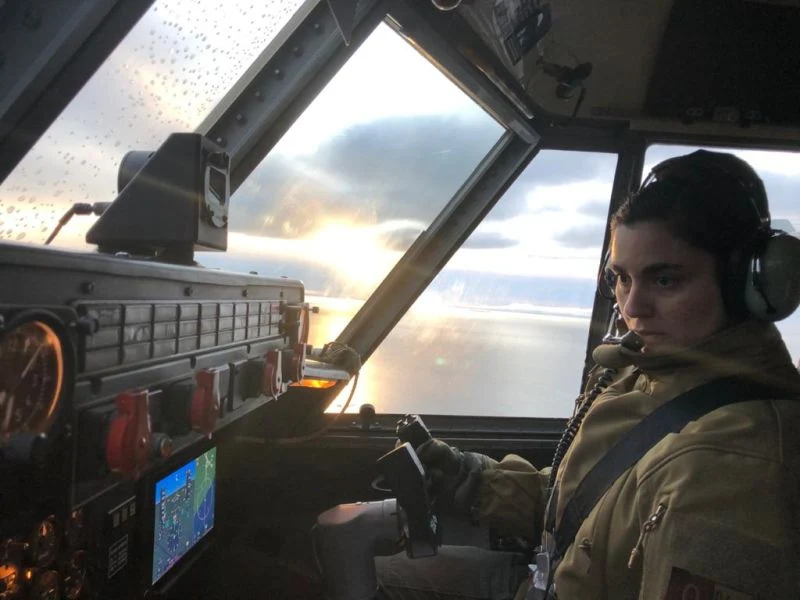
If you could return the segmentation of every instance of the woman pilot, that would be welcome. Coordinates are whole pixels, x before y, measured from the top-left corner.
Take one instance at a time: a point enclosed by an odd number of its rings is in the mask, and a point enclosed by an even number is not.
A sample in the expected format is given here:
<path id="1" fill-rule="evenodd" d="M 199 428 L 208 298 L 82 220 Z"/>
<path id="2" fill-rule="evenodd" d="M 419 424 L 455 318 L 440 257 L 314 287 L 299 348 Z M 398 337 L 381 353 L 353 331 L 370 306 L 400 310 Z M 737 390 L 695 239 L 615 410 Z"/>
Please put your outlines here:
<path id="1" fill-rule="evenodd" d="M 416 450 L 432 480 L 439 510 L 485 524 L 540 545 L 534 560 L 517 553 L 444 546 L 437 557 L 412 561 L 401 555 L 376 559 L 383 598 L 558 598 L 562 600 L 625 599 L 800 598 L 800 442 L 800 377 L 773 322 L 786 317 L 796 308 L 800 297 L 800 240 L 771 230 L 764 184 L 748 164 L 730 154 L 701 151 L 662 162 L 612 217 L 610 247 L 603 284 L 615 295 L 622 327 L 629 335 L 594 349 L 596 364 L 550 469 L 538 470 L 515 454 L 497 461 L 431 439 Z"/>

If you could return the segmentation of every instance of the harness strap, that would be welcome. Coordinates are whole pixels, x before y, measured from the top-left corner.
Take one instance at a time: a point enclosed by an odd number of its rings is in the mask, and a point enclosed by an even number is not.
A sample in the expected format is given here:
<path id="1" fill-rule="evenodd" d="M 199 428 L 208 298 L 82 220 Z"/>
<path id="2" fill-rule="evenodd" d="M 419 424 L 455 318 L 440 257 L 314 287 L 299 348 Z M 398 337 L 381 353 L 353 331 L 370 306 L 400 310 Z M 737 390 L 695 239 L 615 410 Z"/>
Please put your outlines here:
<path id="1" fill-rule="evenodd" d="M 597 503 L 616 480 L 668 434 L 680 432 L 686 425 L 717 409 L 731 404 L 758 399 L 776 399 L 789 397 L 790 391 L 778 386 L 761 384 L 735 376 L 718 379 L 695 387 L 667 402 L 645 417 L 621 438 L 585 476 L 567 505 L 559 523 L 555 527 L 555 516 L 558 493 L 558 484 L 554 489 L 548 507 L 545 529 L 554 534 L 555 540 L 554 560 L 561 558 L 574 540 L 582 524 Z"/>

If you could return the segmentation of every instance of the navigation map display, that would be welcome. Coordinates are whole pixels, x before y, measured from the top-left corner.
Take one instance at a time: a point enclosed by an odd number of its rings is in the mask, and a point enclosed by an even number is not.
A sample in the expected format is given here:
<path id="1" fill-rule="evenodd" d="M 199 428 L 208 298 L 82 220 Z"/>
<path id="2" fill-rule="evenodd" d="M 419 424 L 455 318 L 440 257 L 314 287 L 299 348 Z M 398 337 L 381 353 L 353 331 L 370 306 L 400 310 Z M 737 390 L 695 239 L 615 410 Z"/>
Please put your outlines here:
<path id="1" fill-rule="evenodd" d="M 155 484 L 155 519 L 152 584 L 157 581 L 187 552 L 214 527 L 216 456 L 216 448 L 212 448 L 197 458 L 187 463 Z"/>

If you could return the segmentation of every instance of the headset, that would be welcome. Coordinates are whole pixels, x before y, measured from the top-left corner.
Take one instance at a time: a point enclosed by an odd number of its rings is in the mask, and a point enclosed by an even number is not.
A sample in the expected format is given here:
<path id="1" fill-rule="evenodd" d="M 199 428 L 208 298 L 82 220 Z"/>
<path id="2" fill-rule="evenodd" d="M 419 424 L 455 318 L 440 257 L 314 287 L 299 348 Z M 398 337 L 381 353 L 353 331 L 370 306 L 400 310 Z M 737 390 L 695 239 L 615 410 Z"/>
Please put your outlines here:
<path id="1" fill-rule="evenodd" d="M 723 183 L 734 190 L 741 191 L 752 207 L 759 222 L 752 235 L 735 248 L 723 273 L 722 292 L 728 312 L 734 316 L 772 322 L 787 318 L 800 304 L 800 238 L 772 228 L 765 188 L 760 178 L 746 162 L 731 154 L 699 150 L 690 154 L 665 160 L 654 167 L 639 189 L 638 194 L 655 182 L 674 181 L 683 187 L 682 194 L 698 185 L 707 187 Z M 609 300 L 614 300 L 615 277 L 608 268 L 610 253 L 606 252 L 598 277 L 598 294 Z M 619 313 L 616 309 L 604 341 L 619 342 L 622 338 L 614 334 L 619 320 Z"/>

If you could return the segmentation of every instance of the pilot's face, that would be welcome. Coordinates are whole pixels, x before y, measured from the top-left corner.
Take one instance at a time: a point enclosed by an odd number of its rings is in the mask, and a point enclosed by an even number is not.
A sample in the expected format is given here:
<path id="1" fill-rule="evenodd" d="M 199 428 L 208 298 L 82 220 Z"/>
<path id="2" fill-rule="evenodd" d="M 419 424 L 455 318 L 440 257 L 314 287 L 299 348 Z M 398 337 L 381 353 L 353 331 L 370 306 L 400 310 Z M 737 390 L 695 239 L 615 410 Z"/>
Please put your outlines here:
<path id="1" fill-rule="evenodd" d="M 621 314 L 629 330 L 636 332 L 645 343 L 642 352 L 657 354 L 671 353 L 696 344 L 725 327 L 727 319 L 716 271 L 716 262 L 713 256 L 672 235 L 664 224 L 653 222 L 641 222 L 629 226 L 623 225 L 616 227 L 612 239 L 609 267 L 617 276 L 615 292 Z"/>

